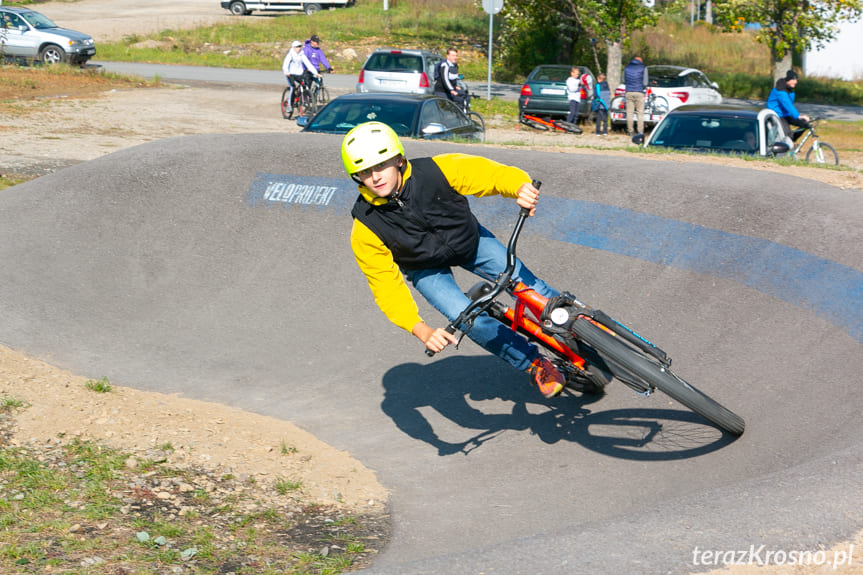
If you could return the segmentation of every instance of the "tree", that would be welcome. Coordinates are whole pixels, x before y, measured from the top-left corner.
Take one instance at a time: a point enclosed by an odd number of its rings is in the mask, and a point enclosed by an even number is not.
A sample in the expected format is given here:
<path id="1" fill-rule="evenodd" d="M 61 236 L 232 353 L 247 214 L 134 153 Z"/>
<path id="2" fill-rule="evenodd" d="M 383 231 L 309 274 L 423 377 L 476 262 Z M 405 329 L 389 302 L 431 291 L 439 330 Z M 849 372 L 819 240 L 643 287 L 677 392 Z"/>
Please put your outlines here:
<path id="1" fill-rule="evenodd" d="M 605 45 L 607 55 L 606 72 L 610 86 L 615 87 L 621 82 L 622 54 L 624 44 L 632 32 L 656 24 L 655 12 L 641 0 L 562 0 L 570 9 L 577 24 L 599 42 Z M 601 68 L 594 44 L 594 56 L 597 68 Z"/>
<path id="2" fill-rule="evenodd" d="M 855 21 L 861 16 L 862 0 L 724 0 L 715 2 L 716 21 L 726 29 L 741 29 L 740 23 L 758 23 L 761 27 L 757 36 L 758 41 L 770 47 L 773 59 L 773 75 L 775 79 L 782 77 L 791 66 L 792 53 L 805 51 L 813 47 L 821 47 L 836 37 L 839 22 L 846 20 Z"/>
<path id="3" fill-rule="evenodd" d="M 653 10 L 639 0 L 507 0 L 504 5 L 504 24 L 506 31 L 502 32 L 502 38 L 513 51 L 526 48 L 534 43 L 526 39 L 532 34 L 540 36 L 546 48 L 553 48 L 561 57 L 555 62 L 573 64 L 571 57 L 574 49 L 581 45 L 589 46 L 584 41 L 595 40 L 589 44 L 597 71 L 602 69 L 596 47 L 597 43 L 604 45 L 607 55 L 606 72 L 610 86 L 615 86 L 620 82 L 623 46 L 632 32 L 654 24 L 656 20 Z M 551 29 L 551 22 L 555 22 L 556 30 Z"/>

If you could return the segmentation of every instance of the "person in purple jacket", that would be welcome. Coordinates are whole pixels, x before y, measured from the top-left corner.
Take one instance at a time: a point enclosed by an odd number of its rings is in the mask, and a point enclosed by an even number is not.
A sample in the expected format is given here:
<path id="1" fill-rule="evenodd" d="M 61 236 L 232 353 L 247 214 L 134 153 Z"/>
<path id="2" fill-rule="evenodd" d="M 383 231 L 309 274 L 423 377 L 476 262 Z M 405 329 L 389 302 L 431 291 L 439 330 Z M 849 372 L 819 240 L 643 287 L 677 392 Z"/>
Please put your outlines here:
<path id="1" fill-rule="evenodd" d="M 325 56 L 320 46 L 320 39 L 318 35 L 313 35 L 304 43 L 303 52 L 309 60 L 316 71 L 321 71 L 322 67 L 329 73 L 333 71 L 332 67 Z M 312 74 L 307 71 L 305 80 L 307 86 L 311 86 Z"/>
<path id="2" fill-rule="evenodd" d="M 800 114 L 794 105 L 795 97 L 794 90 L 798 82 L 798 74 L 792 70 L 788 70 L 784 78 L 778 79 L 767 100 L 766 107 L 774 111 L 785 123 L 786 131 L 793 141 L 797 140 L 800 136 L 810 125 L 810 116 Z M 791 133 L 790 125 L 798 127 Z"/>

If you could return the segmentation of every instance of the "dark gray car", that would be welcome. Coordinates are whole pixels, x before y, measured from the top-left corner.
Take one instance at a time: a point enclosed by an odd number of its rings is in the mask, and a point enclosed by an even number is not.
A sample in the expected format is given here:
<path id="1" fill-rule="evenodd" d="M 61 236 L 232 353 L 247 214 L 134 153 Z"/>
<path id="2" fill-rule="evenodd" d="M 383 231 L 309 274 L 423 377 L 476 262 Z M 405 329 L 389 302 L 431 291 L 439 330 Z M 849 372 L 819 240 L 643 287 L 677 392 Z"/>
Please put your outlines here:
<path id="1" fill-rule="evenodd" d="M 29 9 L 0 6 L 0 53 L 6 58 L 34 61 L 40 61 L 46 64 L 63 62 L 82 66 L 96 54 L 95 42 L 92 37 L 84 33 L 62 28 L 41 13 Z"/>

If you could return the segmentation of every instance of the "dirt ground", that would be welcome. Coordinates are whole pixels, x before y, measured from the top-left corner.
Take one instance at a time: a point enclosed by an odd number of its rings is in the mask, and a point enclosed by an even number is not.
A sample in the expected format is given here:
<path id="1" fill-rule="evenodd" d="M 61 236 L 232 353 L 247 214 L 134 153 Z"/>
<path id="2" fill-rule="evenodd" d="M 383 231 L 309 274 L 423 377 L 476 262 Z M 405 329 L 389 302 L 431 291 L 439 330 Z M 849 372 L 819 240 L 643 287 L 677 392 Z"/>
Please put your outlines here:
<path id="1" fill-rule="evenodd" d="M 61 436 L 90 437 L 133 451 L 144 451 L 169 441 L 175 448 L 176 461 L 204 465 L 256 477 L 262 483 L 280 476 L 301 479 L 309 498 L 366 512 L 384 508 L 388 494 L 372 472 L 346 453 L 333 449 L 290 423 L 241 412 L 224 406 L 116 387 L 112 393 L 98 394 L 85 389 L 85 379 L 0 346 L 0 397 L 8 395 L 32 404 L 19 416 L 13 442 L 46 442 Z M 137 88 L 131 86 L 84 98 L 68 97 L 29 100 L 10 110 L 0 109 L 0 174 L 40 175 L 141 143 L 182 135 L 217 133 L 252 133 L 298 131 L 296 124 L 280 118 L 278 87 L 240 86 Z M 177 6 L 176 2 L 153 2 L 147 14 L 122 9 L 143 6 L 138 0 L 85 0 L 73 4 L 47 3 L 38 8 L 60 24 L 86 30 L 98 40 L 170 25 L 196 25 L 206 18 L 228 18 L 212 0 L 183 2 L 181 21 L 176 13 L 158 12 L 159 6 Z M 540 133 L 503 124 L 489 117 L 489 143 L 504 146 L 515 145 L 586 154 L 627 154 L 609 147 L 626 145 L 626 137 Z M 693 158 L 682 156 L 659 156 L 656 161 L 702 161 L 784 173 L 825 182 L 858 194 L 863 188 L 863 172 L 840 171 L 784 166 L 726 158 Z M 857 554 L 853 565 L 835 570 L 816 567 L 773 567 L 756 571 L 738 567 L 724 573 L 812 574 L 826 572 L 845 574 L 863 573 L 863 532 L 854 541 L 836 546 L 839 551 L 854 543 Z M 121 17 L 104 20 L 88 17 L 88 10 L 107 4 Z M 86 25 L 57 14 L 64 12 L 86 19 Z M 847 160 L 858 170 L 863 169 L 863 157 Z M 285 458 L 283 446 L 296 447 L 296 455 Z"/>

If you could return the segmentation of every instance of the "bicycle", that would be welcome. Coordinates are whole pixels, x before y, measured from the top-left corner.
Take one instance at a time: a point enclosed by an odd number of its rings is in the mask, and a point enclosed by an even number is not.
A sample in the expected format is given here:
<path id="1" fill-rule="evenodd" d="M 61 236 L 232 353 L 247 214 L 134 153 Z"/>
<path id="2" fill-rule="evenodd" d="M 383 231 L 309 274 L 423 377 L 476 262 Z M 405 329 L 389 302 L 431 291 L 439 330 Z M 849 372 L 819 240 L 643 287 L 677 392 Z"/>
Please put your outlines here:
<path id="1" fill-rule="evenodd" d="M 289 85 L 283 90 L 281 98 L 281 106 L 282 114 L 284 119 L 292 119 L 295 109 L 302 107 L 307 116 L 314 115 L 317 109 L 317 103 L 309 89 L 304 82 L 296 82 L 296 87 L 291 97 L 291 86 Z"/>
<path id="2" fill-rule="evenodd" d="M 463 105 L 460 107 L 468 119 L 482 128 L 483 133 L 485 133 L 485 125 L 484 120 L 479 113 L 471 110 L 471 99 L 476 96 L 470 93 L 468 87 L 462 80 L 461 74 L 456 86 L 464 93 L 464 98 L 462 99 Z"/>
<path id="3" fill-rule="evenodd" d="M 459 342 L 470 329 L 474 320 L 484 313 L 521 334 L 537 345 L 566 378 L 566 390 L 599 395 L 612 380 L 616 379 L 646 397 L 659 390 L 732 435 L 740 436 L 745 428 L 744 420 L 672 372 L 670 368 L 672 360 L 665 352 L 645 338 L 600 310 L 591 308 L 567 292 L 549 299 L 511 278 L 516 265 L 516 243 L 530 211 L 522 207 L 507 246 L 507 265 L 495 283 L 479 282 L 465 294 L 473 301 L 444 329 L 451 334 L 461 331 Z M 509 306 L 497 299 L 505 291 L 515 299 L 515 306 Z M 427 348 L 426 353 L 431 357 L 435 353 Z M 540 182 L 534 181 L 533 185 L 539 189 Z"/>
<path id="4" fill-rule="evenodd" d="M 789 154 L 793 157 L 798 157 L 801 153 L 803 148 L 808 141 L 812 138 L 812 143 L 805 157 L 805 161 L 811 163 L 839 165 L 838 154 L 832 145 L 820 141 L 819 137 L 815 130 L 815 124 L 821 119 L 814 119 L 809 122 L 809 126 L 803 129 L 803 134 L 798 143 L 790 150 Z"/>
<path id="5" fill-rule="evenodd" d="M 578 134 L 584 133 L 582 129 L 574 123 L 564 121 L 559 119 L 545 118 L 528 114 L 522 112 L 519 117 L 519 122 L 527 126 L 541 131 L 558 130 Z"/>
<path id="6" fill-rule="evenodd" d="M 312 94 L 311 98 L 315 103 L 317 108 L 321 107 L 329 102 L 330 98 L 328 90 L 324 85 L 323 75 L 322 74 L 314 79 L 310 89 Z"/>
<path id="7" fill-rule="evenodd" d="M 669 111 L 669 107 L 667 99 L 649 91 L 645 97 L 644 114 L 644 122 L 645 126 L 654 126 L 660 122 Z M 609 110 L 609 117 L 612 127 L 626 125 L 626 112 L 625 99 L 624 95 L 618 95 L 611 99 Z M 634 119 L 637 122 L 637 112 Z"/>

